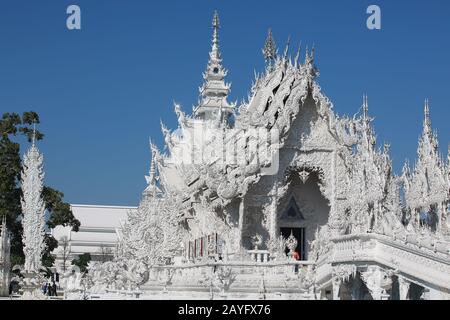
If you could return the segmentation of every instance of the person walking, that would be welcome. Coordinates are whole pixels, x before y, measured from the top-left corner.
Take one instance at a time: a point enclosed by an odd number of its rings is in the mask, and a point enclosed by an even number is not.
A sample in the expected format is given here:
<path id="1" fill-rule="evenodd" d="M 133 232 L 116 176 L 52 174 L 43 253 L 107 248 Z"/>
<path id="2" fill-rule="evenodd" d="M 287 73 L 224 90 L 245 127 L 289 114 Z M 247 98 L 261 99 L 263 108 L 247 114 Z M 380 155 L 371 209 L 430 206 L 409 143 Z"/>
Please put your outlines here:
<path id="1" fill-rule="evenodd" d="M 53 296 L 57 296 L 57 287 L 55 282 L 53 282 L 52 285 L 52 290 Z"/>

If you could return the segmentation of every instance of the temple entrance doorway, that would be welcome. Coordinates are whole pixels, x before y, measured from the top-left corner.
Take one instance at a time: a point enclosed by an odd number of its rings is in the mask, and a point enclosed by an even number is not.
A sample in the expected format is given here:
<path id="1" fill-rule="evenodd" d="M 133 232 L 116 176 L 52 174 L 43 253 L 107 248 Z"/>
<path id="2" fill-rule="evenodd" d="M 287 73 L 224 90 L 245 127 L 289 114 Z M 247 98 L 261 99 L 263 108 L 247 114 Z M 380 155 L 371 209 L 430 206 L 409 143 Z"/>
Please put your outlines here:
<path id="1" fill-rule="evenodd" d="M 314 239 L 317 230 L 328 222 L 330 208 L 329 203 L 320 190 L 321 181 L 318 172 L 312 170 L 308 171 L 296 168 L 292 168 L 288 174 L 288 179 L 289 187 L 279 202 L 280 204 L 278 208 L 279 211 L 277 224 L 281 235 L 285 238 L 289 237 L 292 229 L 295 238 L 297 239 L 300 259 L 304 260 L 308 260 L 308 254 L 311 249 L 310 245 Z"/>
<path id="2" fill-rule="evenodd" d="M 295 250 L 299 255 L 300 260 L 306 260 L 306 256 L 305 235 L 305 228 L 293 227 L 292 228 L 288 227 L 283 227 L 281 228 L 280 229 L 280 234 L 286 239 L 292 234 L 297 240 L 297 246 Z M 289 251 L 286 247 L 285 251 L 286 255 Z"/>

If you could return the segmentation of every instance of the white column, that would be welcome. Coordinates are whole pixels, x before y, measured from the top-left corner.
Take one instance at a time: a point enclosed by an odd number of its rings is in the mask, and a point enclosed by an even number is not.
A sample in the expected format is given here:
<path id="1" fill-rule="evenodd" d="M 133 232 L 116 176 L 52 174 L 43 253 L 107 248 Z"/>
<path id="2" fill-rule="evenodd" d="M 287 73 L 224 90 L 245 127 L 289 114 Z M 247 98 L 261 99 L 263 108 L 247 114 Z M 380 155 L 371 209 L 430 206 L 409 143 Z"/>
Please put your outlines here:
<path id="1" fill-rule="evenodd" d="M 410 282 L 402 276 L 399 275 L 398 277 L 399 291 L 399 299 L 402 300 L 407 300 L 410 284 Z"/>
<path id="2" fill-rule="evenodd" d="M 416 209 L 414 209 L 414 220 L 416 229 L 418 226 L 419 228 L 420 222 L 420 210 Z"/>
<path id="3" fill-rule="evenodd" d="M 340 300 L 339 294 L 340 288 L 342 281 L 338 278 L 336 278 L 332 280 L 332 284 L 333 300 Z"/>
<path id="4" fill-rule="evenodd" d="M 271 198 L 272 203 L 271 206 L 271 224 L 270 237 L 271 239 L 275 239 L 277 236 L 277 197 L 276 195 Z"/>
<path id="5" fill-rule="evenodd" d="M 277 204 L 278 198 L 278 185 L 277 180 L 275 175 L 272 181 L 272 182 L 274 186 L 273 195 L 271 196 L 271 200 L 270 223 L 270 228 L 269 235 L 271 239 L 275 239 L 277 236 L 277 227 L 278 229 L 277 222 L 277 212 L 278 208 Z"/>
<path id="6" fill-rule="evenodd" d="M 339 186 L 338 181 L 339 179 L 337 167 L 338 163 L 338 151 L 335 147 L 331 155 L 331 167 L 330 177 L 326 177 L 325 179 L 331 182 L 331 186 L 329 220 L 329 224 L 331 228 L 330 231 L 332 236 L 336 236 L 339 235 L 340 229 L 339 231 L 338 211 L 343 209 L 339 207 L 338 195 L 338 188 Z M 324 174 L 328 174 L 326 171 Z"/>
<path id="7" fill-rule="evenodd" d="M 444 233 L 447 231 L 448 227 L 447 214 L 448 214 L 447 209 L 447 203 L 445 202 L 443 202 L 441 206 L 441 211 L 439 215 L 439 228 L 442 233 Z"/>
<path id="8" fill-rule="evenodd" d="M 244 203 L 244 198 L 242 198 L 239 204 L 239 226 L 238 224 L 239 230 L 239 237 L 238 242 L 239 244 L 239 248 L 237 248 L 238 251 L 242 250 L 243 246 L 243 241 L 244 215 L 245 208 Z"/>

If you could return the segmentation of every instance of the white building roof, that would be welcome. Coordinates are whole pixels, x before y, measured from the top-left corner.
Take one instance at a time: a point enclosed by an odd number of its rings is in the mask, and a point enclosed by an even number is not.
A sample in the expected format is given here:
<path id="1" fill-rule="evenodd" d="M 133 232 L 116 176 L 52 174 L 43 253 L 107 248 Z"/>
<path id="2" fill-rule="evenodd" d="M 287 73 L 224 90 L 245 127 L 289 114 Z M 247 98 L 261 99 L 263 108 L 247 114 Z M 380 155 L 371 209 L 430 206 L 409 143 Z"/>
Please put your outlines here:
<path id="1" fill-rule="evenodd" d="M 53 229 L 51 233 L 56 240 L 60 240 L 64 237 L 68 237 L 71 259 L 78 254 L 89 253 L 93 256 L 102 255 L 102 248 L 106 248 L 115 249 L 117 242 L 117 231 L 121 226 L 121 222 L 126 218 L 127 214 L 130 210 L 137 210 L 138 207 L 126 206 L 91 205 L 77 204 L 72 204 L 71 209 L 75 218 L 79 220 L 81 225 L 78 232 L 73 232 L 70 226 L 63 227 L 59 226 Z M 53 251 L 59 259 L 60 257 L 62 248 L 60 246 Z"/>
<path id="2" fill-rule="evenodd" d="M 127 212 L 130 210 L 136 210 L 138 207 L 122 206 L 92 205 L 72 204 L 71 208 L 74 215 L 81 223 L 80 229 L 91 228 L 116 228 L 120 227 L 120 221 L 126 218 Z"/>

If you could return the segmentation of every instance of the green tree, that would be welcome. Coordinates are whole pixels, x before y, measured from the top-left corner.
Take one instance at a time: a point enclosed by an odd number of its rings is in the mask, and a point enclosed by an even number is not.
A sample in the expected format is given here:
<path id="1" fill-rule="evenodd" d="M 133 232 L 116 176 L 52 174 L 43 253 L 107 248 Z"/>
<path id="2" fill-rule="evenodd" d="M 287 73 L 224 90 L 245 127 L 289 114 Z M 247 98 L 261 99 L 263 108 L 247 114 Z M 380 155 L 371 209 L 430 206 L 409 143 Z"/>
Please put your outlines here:
<path id="1" fill-rule="evenodd" d="M 87 271 L 87 267 L 89 262 L 91 261 L 91 257 L 90 253 L 84 253 L 80 255 L 79 255 L 77 259 L 73 259 L 72 262 L 72 264 L 77 266 L 80 268 L 80 272 L 84 272 Z"/>
<path id="2" fill-rule="evenodd" d="M 38 113 L 32 112 L 24 112 L 22 116 L 16 113 L 4 113 L 0 121 L 0 219 L 6 216 L 7 220 L 7 225 L 11 233 L 11 262 L 12 266 L 24 263 L 22 236 L 23 231 L 20 219 L 22 215 L 21 208 L 21 193 L 20 183 L 22 164 L 20 153 L 20 145 L 16 140 L 20 135 L 24 135 L 30 143 L 33 135 L 33 125 L 40 123 Z M 70 209 L 70 205 L 63 201 L 63 193 L 45 185 L 42 196 L 50 215 L 47 223 L 48 227 L 53 228 L 58 225 L 67 226 L 71 226 L 73 231 L 78 231 L 80 223 L 73 215 Z M 53 264 L 54 258 L 50 253 L 53 249 L 57 247 L 57 241 L 50 235 L 46 235 L 45 241 L 46 245 L 46 249 L 43 255 L 43 265 L 49 267 Z M 35 130 L 35 140 L 41 140 L 44 136 L 40 131 Z"/>

